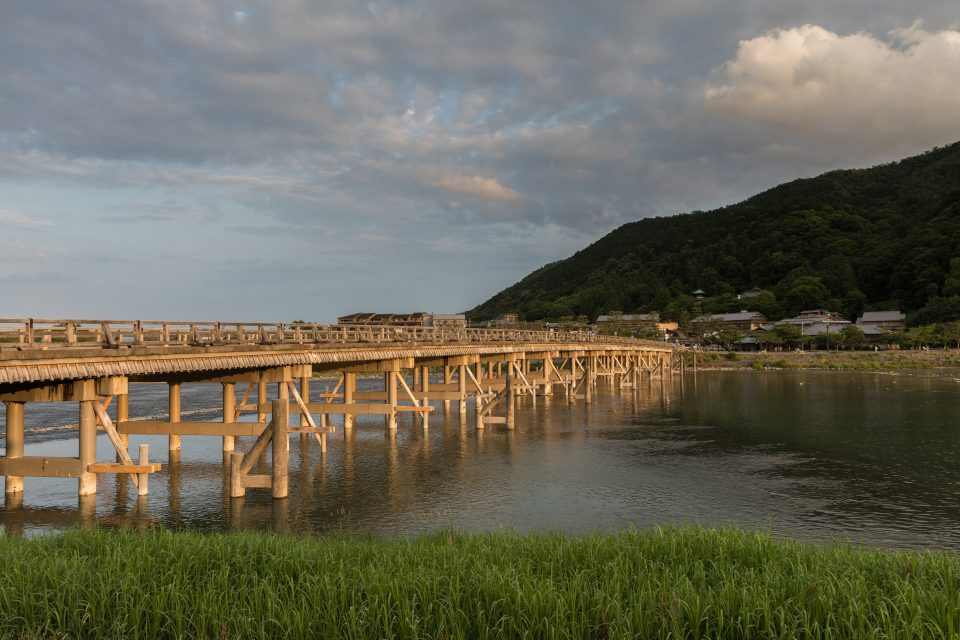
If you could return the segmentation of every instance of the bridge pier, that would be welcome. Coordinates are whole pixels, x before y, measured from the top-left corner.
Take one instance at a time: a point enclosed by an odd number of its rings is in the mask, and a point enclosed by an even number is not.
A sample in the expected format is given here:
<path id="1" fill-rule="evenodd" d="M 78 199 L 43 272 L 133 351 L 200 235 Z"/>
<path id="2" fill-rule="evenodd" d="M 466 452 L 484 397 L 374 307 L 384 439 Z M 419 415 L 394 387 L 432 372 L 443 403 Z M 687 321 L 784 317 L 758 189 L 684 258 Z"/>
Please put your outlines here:
<path id="1" fill-rule="evenodd" d="M 181 383 L 169 383 L 168 396 L 168 404 L 169 422 L 176 423 L 181 421 Z M 180 435 L 172 434 L 168 438 L 168 451 L 174 453 L 179 453 L 181 450 L 181 444 Z"/>
<path id="2" fill-rule="evenodd" d="M 235 422 L 236 414 L 236 408 L 235 383 L 231 382 L 222 382 L 223 402 L 223 424 L 230 424 Z M 222 450 L 226 455 L 235 450 L 235 436 L 226 434 L 222 436 Z"/>
<path id="3" fill-rule="evenodd" d="M 343 404 L 350 405 L 354 403 L 354 397 L 356 389 L 356 374 L 351 372 L 343 372 Z M 355 416 L 352 414 L 344 414 L 343 422 L 344 430 L 351 429 L 355 426 Z"/>
<path id="4" fill-rule="evenodd" d="M 95 412 L 92 404 L 94 400 L 84 400 L 79 403 L 79 448 L 80 474 L 78 482 L 78 493 L 80 497 L 96 493 L 96 474 L 89 472 L 89 465 L 96 461 L 96 421 Z"/>
<path id="5" fill-rule="evenodd" d="M 25 402 L 6 402 L 6 451 L 5 455 L 7 459 L 15 459 L 24 457 L 24 416 Z M 5 475 L 5 494 L 23 493 L 23 476 Z"/>
<path id="6" fill-rule="evenodd" d="M 129 393 L 126 392 L 116 395 L 116 407 L 117 423 L 124 422 L 129 420 Z M 118 434 L 122 448 L 129 450 L 129 438 L 127 434 Z M 121 451 L 117 451 L 115 459 L 118 463 L 123 462 Z"/>

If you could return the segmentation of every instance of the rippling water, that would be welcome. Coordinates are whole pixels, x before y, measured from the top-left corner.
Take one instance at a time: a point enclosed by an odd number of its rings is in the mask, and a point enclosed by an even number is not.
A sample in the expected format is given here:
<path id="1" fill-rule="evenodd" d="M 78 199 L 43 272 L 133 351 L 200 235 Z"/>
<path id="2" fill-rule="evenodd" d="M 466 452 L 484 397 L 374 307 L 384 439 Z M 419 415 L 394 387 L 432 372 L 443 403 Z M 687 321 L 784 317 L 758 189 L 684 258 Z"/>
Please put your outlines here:
<path id="1" fill-rule="evenodd" d="M 437 403 L 427 434 L 404 413 L 396 437 L 386 437 L 381 417 L 360 417 L 357 429 L 345 440 L 342 429 L 331 436 L 328 455 L 321 457 L 318 446 L 291 439 L 290 498 L 274 501 L 267 490 L 250 489 L 245 499 L 231 502 L 226 492 L 220 438 L 184 437 L 181 460 L 167 465 L 166 438 L 131 436 L 131 444 L 150 443 L 151 457 L 165 462 L 163 472 L 153 475 L 145 502 L 113 476 L 100 476 L 96 500 L 77 500 L 75 480 L 27 478 L 22 507 L 8 502 L 0 517 L 6 531 L 34 533 L 80 525 L 147 527 L 156 524 L 201 530 L 274 529 L 305 534 L 341 530 L 408 535 L 440 528 L 588 531 L 683 523 L 732 525 L 812 540 L 847 539 L 867 544 L 908 548 L 960 548 L 960 373 L 939 371 L 898 374 L 815 372 L 703 372 L 663 383 L 655 379 L 635 394 L 601 385 L 594 404 L 568 406 L 563 396 L 519 400 L 516 432 L 475 429 L 473 401 L 465 420 Z M 76 455 L 76 405 L 27 405 L 27 455 Z M 183 419 L 214 420 L 219 417 L 220 385 L 184 385 Z M 162 419 L 167 406 L 164 385 L 134 385 L 131 394 L 131 415 Z M 105 435 L 98 440 L 98 460 L 114 457 Z M 375 388 L 377 380 L 360 380 L 361 388 Z"/>

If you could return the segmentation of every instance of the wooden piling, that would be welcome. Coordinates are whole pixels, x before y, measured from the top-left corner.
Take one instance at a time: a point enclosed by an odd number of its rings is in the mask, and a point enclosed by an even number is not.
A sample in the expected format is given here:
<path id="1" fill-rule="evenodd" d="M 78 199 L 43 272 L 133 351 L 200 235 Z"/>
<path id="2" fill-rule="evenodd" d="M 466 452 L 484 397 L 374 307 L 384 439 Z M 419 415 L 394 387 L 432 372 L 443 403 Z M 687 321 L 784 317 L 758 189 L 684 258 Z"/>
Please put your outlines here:
<path id="1" fill-rule="evenodd" d="M 245 488 L 243 482 L 243 474 L 241 470 L 242 463 L 244 458 L 244 454 L 237 452 L 232 452 L 230 456 L 230 494 L 231 498 L 243 497 L 245 494 Z"/>
<path id="2" fill-rule="evenodd" d="M 384 374 L 386 393 L 386 401 L 391 410 L 384 416 L 385 428 L 391 431 L 397 429 L 397 414 L 396 410 L 397 402 L 397 384 L 396 380 L 397 372 L 393 371 L 389 371 Z"/>
<path id="3" fill-rule="evenodd" d="M 506 363 L 505 393 L 504 402 L 505 400 L 506 420 L 505 425 L 507 430 L 513 430 L 515 427 L 515 418 L 516 398 L 515 387 L 514 368 L 517 364 L 511 361 Z"/>
<path id="4" fill-rule="evenodd" d="M 310 403 L 310 377 L 302 376 L 300 379 L 300 396 L 304 403 Z M 309 427 L 309 420 L 307 414 L 301 412 L 300 417 L 300 427 Z M 307 432 L 301 433 L 301 442 L 307 442 L 311 436 Z M 325 446 L 322 445 L 322 450 L 325 450 Z M 325 441 L 325 438 L 321 439 Z"/>
<path id="5" fill-rule="evenodd" d="M 116 412 L 117 418 L 117 423 L 129 421 L 129 395 L 125 393 L 116 396 L 117 404 Z M 129 436 L 126 434 L 119 434 L 120 441 L 123 448 L 129 450 Z M 122 457 L 118 451 L 116 457 L 116 462 L 122 462 Z M 119 483 L 120 486 L 125 483 Z"/>
<path id="6" fill-rule="evenodd" d="M 148 491 L 149 473 L 140 473 L 138 476 L 138 496 L 144 496 L 148 495 Z M 139 444 L 139 464 L 144 465 L 149 464 L 149 444 Z"/>
<path id="7" fill-rule="evenodd" d="M 94 400 L 86 400 L 79 403 L 79 455 L 81 471 L 78 483 L 78 496 L 85 496 L 95 494 L 97 489 L 96 474 L 88 471 L 88 466 L 96 461 L 96 440 L 97 436 L 95 411 L 92 404 Z"/>
<path id="8" fill-rule="evenodd" d="M 466 397 L 467 391 L 467 382 L 466 365 L 460 365 L 458 368 L 458 389 L 460 396 L 460 400 L 458 401 L 459 411 L 460 414 L 467 414 L 467 401 Z"/>
<path id="9" fill-rule="evenodd" d="M 223 390 L 223 421 L 225 424 L 234 423 L 236 414 L 235 409 L 235 384 L 228 382 L 222 384 Z M 222 438 L 222 451 L 227 452 L 232 452 L 235 448 L 235 436 L 225 434 Z"/>
<path id="10" fill-rule="evenodd" d="M 264 406 L 267 402 L 267 384 L 263 379 L 257 382 L 257 399 L 258 408 Z M 258 409 L 258 422 L 262 423 L 266 423 L 266 412 Z"/>
<path id="11" fill-rule="evenodd" d="M 168 407 L 169 419 L 170 422 L 181 422 L 181 383 L 169 383 Z M 169 434 L 168 449 L 171 452 L 180 452 L 181 448 L 181 435 Z"/>
<path id="12" fill-rule="evenodd" d="M 272 448 L 272 490 L 274 498 L 284 498 L 288 497 L 289 471 L 289 403 L 287 399 L 282 398 L 272 401 L 272 423 L 273 427 Z"/>
<path id="13" fill-rule="evenodd" d="M 444 385 L 448 385 L 452 384 L 452 368 L 444 364 L 443 369 L 443 381 Z M 443 400 L 444 413 L 449 412 L 451 407 L 450 400 Z M 449 388 L 449 386 L 445 388 Z"/>
<path id="14" fill-rule="evenodd" d="M 594 373 L 596 365 L 596 356 L 589 356 L 585 358 L 585 364 L 583 372 L 583 376 L 585 377 L 584 390 L 584 401 L 586 405 L 592 403 L 592 397 L 594 377 Z"/>
<path id="15" fill-rule="evenodd" d="M 348 405 L 354 403 L 354 393 L 356 389 L 356 373 L 343 372 L 343 403 Z M 344 414 L 344 430 L 349 429 L 355 426 L 355 416 L 352 414 Z"/>
<path id="16" fill-rule="evenodd" d="M 24 453 L 24 416 L 25 402 L 6 402 L 6 458 L 10 459 L 22 457 Z M 23 477 L 7 475 L 5 479 L 5 494 L 21 493 L 23 489 Z"/>

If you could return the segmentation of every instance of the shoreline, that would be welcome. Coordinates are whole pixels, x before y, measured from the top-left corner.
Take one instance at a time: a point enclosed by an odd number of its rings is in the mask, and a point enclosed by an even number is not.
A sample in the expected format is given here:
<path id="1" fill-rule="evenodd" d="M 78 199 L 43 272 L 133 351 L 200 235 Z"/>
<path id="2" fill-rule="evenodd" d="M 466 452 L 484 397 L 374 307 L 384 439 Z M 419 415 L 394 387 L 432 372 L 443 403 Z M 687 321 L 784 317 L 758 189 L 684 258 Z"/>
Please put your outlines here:
<path id="1" fill-rule="evenodd" d="M 894 371 L 913 370 L 960 369 L 960 349 L 943 349 L 926 351 L 917 350 L 883 351 L 832 351 L 818 350 L 814 351 L 750 352 L 696 352 L 698 371 L 718 371 L 749 370 L 754 371 L 777 370 L 856 371 Z M 688 372 L 692 371 L 692 354 L 686 354 Z"/>

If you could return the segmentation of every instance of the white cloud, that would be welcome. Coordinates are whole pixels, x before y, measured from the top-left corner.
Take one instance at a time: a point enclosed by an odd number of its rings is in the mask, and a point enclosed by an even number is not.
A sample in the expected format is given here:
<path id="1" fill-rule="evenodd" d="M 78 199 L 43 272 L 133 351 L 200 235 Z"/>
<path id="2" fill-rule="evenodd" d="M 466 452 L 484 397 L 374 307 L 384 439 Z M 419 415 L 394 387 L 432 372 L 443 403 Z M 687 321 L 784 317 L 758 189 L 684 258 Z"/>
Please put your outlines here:
<path id="1" fill-rule="evenodd" d="M 0 225 L 13 225 L 23 227 L 50 226 L 54 223 L 48 221 L 36 218 L 19 211 L 0 209 Z"/>
<path id="2" fill-rule="evenodd" d="M 442 177 L 435 181 L 434 186 L 454 194 L 464 195 L 501 202 L 516 202 L 520 200 L 520 193 L 499 183 L 496 179 L 475 175 L 467 176 L 455 175 Z"/>
<path id="3" fill-rule="evenodd" d="M 909 152 L 954 141 L 960 136 L 960 82 L 960 31 L 926 32 L 918 23 L 909 28 L 892 31 L 886 39 L 863 32 L 841 35 L 814 24 L 778 30 L 741 42 L 736 56 L 718 69 L 716 81 L 705 89 L 703 96 L 711 113 L 769 127 L 789 138 L 810 139 L 826 145 L 850 145 L 868 153 L 881 149 L 889 153 Z"/>

